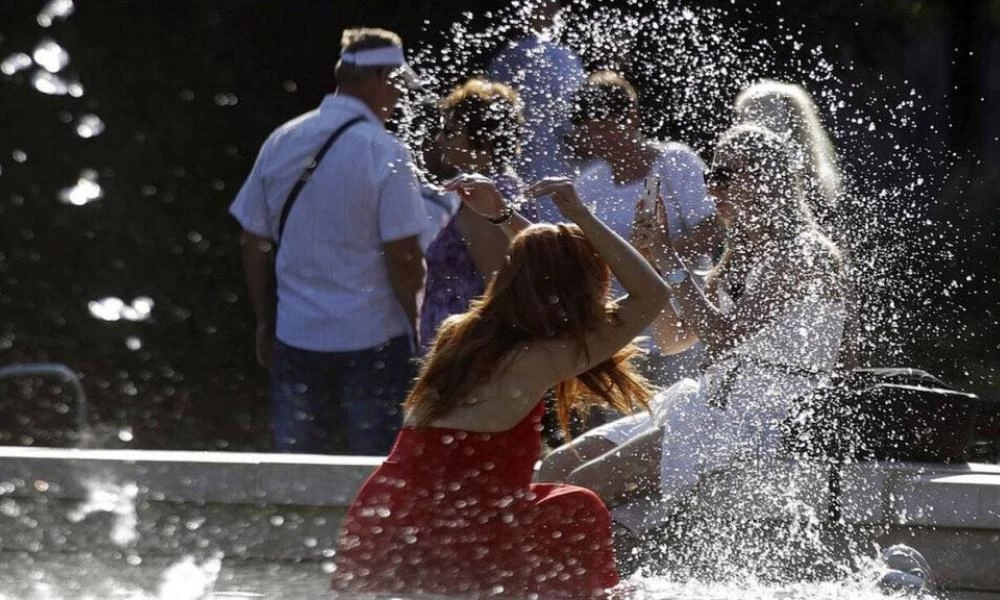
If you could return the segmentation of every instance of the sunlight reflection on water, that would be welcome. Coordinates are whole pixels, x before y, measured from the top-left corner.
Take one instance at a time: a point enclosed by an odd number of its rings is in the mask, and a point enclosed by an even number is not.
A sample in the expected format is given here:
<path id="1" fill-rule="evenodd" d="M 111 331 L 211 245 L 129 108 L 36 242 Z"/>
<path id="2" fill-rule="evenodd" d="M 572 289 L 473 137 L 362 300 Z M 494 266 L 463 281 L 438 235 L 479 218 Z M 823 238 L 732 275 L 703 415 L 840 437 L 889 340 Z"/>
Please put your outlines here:
<path id="1" fill-rule="evenodd" d="M 88 308 L 92 316 L 98 319 L 106 321 L 144 321 L 150 318 L 154 303 L 152 299 L 147 297 L 137 297 L 131 303 L 127 304 L 120 298 L 114 297 L 106 297 L 99 300 L 88 302 Z"/>
<path id="2" fill-rule="evenodd" d="M 81 172 L 76 185 L 60 190 L 59 197 L 60 201 L 64 203 L 76 206 L 82 206 L 99 199 L 103 197 L 103 191 L 97 180 L 98 178 L 96 171 L 90 169 L 86 169 Z"/>
<path id="3" fill-rule="evenodd" d="M 75 8 L 73 0 L 50 0 L 41 10 L 36 19 L 38 25 L 44 28 L 50 27 L 55 20 L 64 20 L 74 12 Z"/>
<path id="4" fill-rule="evenodd" d="M 32 55 L 34 62 L 50 73 L 57 73 L 64 69 L 69 63 L 69 54 L 65 49 L 53 40 L 49 39 L 45 39 L 36 46 Z"/>

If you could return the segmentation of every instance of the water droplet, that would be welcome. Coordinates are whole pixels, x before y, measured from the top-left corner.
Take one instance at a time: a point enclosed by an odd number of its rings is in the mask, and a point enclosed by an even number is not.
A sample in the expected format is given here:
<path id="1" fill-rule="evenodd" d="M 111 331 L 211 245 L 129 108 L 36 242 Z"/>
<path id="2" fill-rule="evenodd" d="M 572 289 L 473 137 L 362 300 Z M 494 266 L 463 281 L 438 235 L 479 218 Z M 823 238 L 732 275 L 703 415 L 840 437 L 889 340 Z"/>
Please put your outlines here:
<path id="1" fill-rule="evenodd" d="M 57 43 L 49 38 L 40 42 L 35 48 L 32 55 L 35 63 L 50 73 L 58 73 L 68 65 L 69 61 L 69 53 Z"/>
<path id="2" fill-rule="evenodd" d="M 82 138 L 88 139 L 99 135 L 105 131 L 105 124 L 97 115 L 91 114 L 87 114 L 80 117 L 76 125 L 76 134 Z"/>
<path id="3" fill-rule="evenodd" d="M 102 188 L 98 182 L 98 177 L 96 171 L 90 169 L 86 169 L 81 172 L 77 182 L 74 186 L 61 190 L 59 194 L 59 198 L 61 202 L 77 206 L 83 206 L 89 203 L 97 200 L 103 197 L 103 192 Z"/>
<path id="4" fill-rule="evenodd" d="M 13 75 L 20 71 L 30 68 L 33 64 L 31 57 L 24 53 L 19 52 L 10 55 L 0 62 L 0 72 L 9 76 Z"/>
<path id="5" fill-rule="evenodd" d="M 36 21 L 41 27 L 46 28 L 50 27 L 56 19 L 63 20 L 70 16 L 74 12 L 75 8 L 73 0 L 50 0 L 41 10 L 37 16 Z"/>

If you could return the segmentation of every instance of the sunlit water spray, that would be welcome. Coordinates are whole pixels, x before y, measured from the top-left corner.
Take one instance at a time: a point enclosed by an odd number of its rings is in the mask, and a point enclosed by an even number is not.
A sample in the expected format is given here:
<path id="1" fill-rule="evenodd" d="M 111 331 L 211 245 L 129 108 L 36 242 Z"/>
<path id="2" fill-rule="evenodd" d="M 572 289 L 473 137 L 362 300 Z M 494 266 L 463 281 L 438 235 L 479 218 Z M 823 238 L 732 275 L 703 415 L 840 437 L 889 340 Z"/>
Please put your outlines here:
<path id="1" fill-rule="evenodd" d="M 767 42 L 753 39 L 724 10 L 681 7 L 672 2 L 633 2 L 623 7 L 592 6 L 584 2 L 574 3 L 555 33 L 583 56 L 587 65 L 617 69 L 644 84 L 642 120 L 646 131 L 691 143 L 708 160 L 713 139 L 733 122 L 732 100 L 740 89 L 764 76 L 803 83 L 817 101 L 825 123 L 835 140 L 850 189 L 839 212 L 849 216 L 840 238 L 852 253 L 856 283 L 864 301 L 863 343 L 870 355 L 906 361 L 906 346 L 913 338 L 954 331 L 955 321 L 939 317 L 953 315 L 959 310 L 947 303 L 946 290 L 933 289 L 934 267 L 958 250 L 949 226 L 932 222 L 928 213 L 943 182 L 935 176 L 951 159 L 937 146 L 907 147 L 893 140 L 912 139 L 925 106 L 915 90 L 878 89 L 879 103 L 859 103 L 856 96 L 872 94 L 844 82 L 852 66 L 831 64 L 823 47 L 805 47 L 791 27 Z M 871 584 L 880 567 L 866 568 L 860 556 L 874 553 L 870 548 L 857 549 L 858 559 L 851 565 L 831 565 L 836 583 L 765 583 L 747 576 L 760 565 L 745 563 L 739 545 L 753 542 L 740 530 L 740 508 L 738 501 L 703 523 L 685 531 L 697 542 L 689 557 L 713 564 L 720 583 L 693 583 L 647 571 L 622 584 L 622 594 L 637 598 L 861 598 L 878 596 Z M 504 42 L 527 29 L 524 6 L 517 4 L 494 14 L 469 14 L 449 28 L 444 39 L 431 39 L 416 50 L 412 62 L 439 93 L 481 69 Z M 40 93 L 81 97 L 85 90 L 75 76 L 65 74 L 71 59 L 53 38 L 41 37 L 32 52 L 13 52 L 0 63 L 0 73 L 9 78 L 22 77 Z M 129 545 L 136 537 L 135 487 L 95 485 L 90 499 L 68 516 L 79 521 L 98 511 L 115 515 L 111 536 L 117 545 Z M 199 598 L 208 595 L 219 572 L 219 557 L 200 563 L 186 557 L 165 571 L 156 596 L 123 590 L 121 598 Z M 822 515 L 790 500 L 788 508 L 795 524 L 787 534 L 797 546 L 822 552 Z M 59 199 L 78 207 L 102 198 L 95 173 L 84 170 L 76 184 L 65 189 Z M 101 299 L 88 306 L 95 318 L 110 321 L 148 315 L 149 311 L 117 299 Z M 52 0 L 37 17 L 43 28 L 73 13 L 72 1 Z M 81 138 L 98 136 L 105 126 L 96 115 L 80 115 L 69 120 Z M 409 111 L 401 126 L 416 148 L 429 128 Z M 61 595 L 39 583 L 39 597 L 57 598 Z M 928 313 L 913 313 L 914 297 L 927 304 Z M 894 157 L 884 161 L 879 150 L 888 146 L 894 150 Z M 773 562 L 787 561 L 788 555 L 774 554 Z M 778 65 L 778 54 L 794 57 Z M 957 276 L 952 289 L 967 284 Z M 236 103 L 226 95 L 216 103 Z M 705 573 L 694 570 L 686 575 L 697 577 Z"/>
<path id="2" fill-rule="evenodd" d="M 952 226 L 934 221 L 933 208 L 944 185 L 942 175 L 954 162 L 933 131 L 920 136 L 918 128 L 928 115 L 927 105 L 915 89 L 896 89 L 886 84 L 874 92 L 850 81 L 853 65 L 832 62 L 826 49 L 804 45 L 800 26 L 783 23 L 771 40 L 752 39 L 738 19 L 754 19 L 753 8 L 709 9 L 680 6 L 673 2 L 631 2 L 624 7 L 582 1 L 571 5 L 550 35 L 572 47 L 591 67 L 616 69 L 641 86 L 643 127 L 655 137 L 664 136 L 691 144 L 710 163 L 714 139 L 734 123 L 733 101 L 739 91 L 765 77 L 801 84 L 809 91 L 835 144 L 846 190 L 837 210 L 836 230 L 827 232 L 847 254 L 857 301 L 857 352 L 863 365 L 922 367 L 908 351 L 925 340 L 965 334 L 958 317 L 961 310 L 937 284 L 941 271 L 960 248 Z M 522 2 L 496 13 L 466 14 L 439 38 L 432 38 L 414 52 L 412 63 L 438 94 L 469 77 L 486 71 L 491 56 L 528 31 L 527 10 Z M 713 518 L 686 532 L 691 559 L 704 567 L 682 574 L 697 578 L 706 576 L 735 580 L 764 567 L 778 568 L 795 558 L 770 545 L 748 564 L 744 546 L 755 544 L 753 532 L 746 534 L 739 499 L 720 498 Z M 876 548 L 851 548 L 853 560 L 823 566 L 827 574 L 840 581 L 858 582 L 823 586 L 758 587 L 759 593 L 738 587 L 740 597 L 840 597 L 857 592 L 863 596 L 864 581 L 847 579 Z M 791 529 L 784 532 L 797 552 L 824 557 L 826 515 L 790 501 Z M 644 597 L 683 598 L 731 597 L 736 587 L 683 587 L 651 574 L 638 579 Z M 402 117 L 401 128 L 416 149 L 433 128 L 422 111 L 410 110 Z M 910 147 L 904 140 L 921 140 L 925 142 Z M 789 490 L 773 489 L 778 497 Z M 957 278 L 950 286 L 967 284 Z"/>
<path id="3" fill-rule="evenodd" d="M 854 65 L 831 62 L 827 48 L 804 46 L 801 25 L 779 23 L 777 34 L 766 40 L 752 38 L 739 20 L 755 18 L 752 7 L 724 9 L 687 7 L 666 0 L 630 2 L 624 7 L 585 1 L 569 3 L 551 35 L 575 50 L 589 67 L 617 69 L 641 86 L 643 128 L 654 137 L 665 136 L 691 144 L 709 163 L 715 138 L 734 123 L 733 101 L 739 91 L 764 77 L 802 84 L 815 99 L 824 123 L 834 140 L 847 189 L 838 211 L 838 231 L 827 231 L 849 254 L 854 271 L 854 283 L 861 302 L 859 352 L 861 358 L 881 365 L 910 364 L 906 351 L 921 341 L 964 335 L 958 316 L 962 311 L 949 297 L 973 280 L 958 276 L 942 290 L 939 286 L 940 273 L 957 254 L 960 243 L 952 225 L 936 221 L 932 212 L 944 185 L 942 175 L 954 161 L 933 129 L 922 134 L 919 129 L 933 113 L 916 89 L 896 89 L 883 83 L 876 93 L 850 81 Z M 525 4 L 521 1 L 498 13 L 466 14 L 437 39 L 428 31 L 426 43 L 415 51 L 412 62 L 437 94 L 473 75 L 486 71 L 491 57 L 511 40 L 525 36 L 528 29 Z M 430 127 L 416 111 L 409 111 L 402 124 L 417 146 Z M 904 140 L 922 140 L 907 146 Z"/>

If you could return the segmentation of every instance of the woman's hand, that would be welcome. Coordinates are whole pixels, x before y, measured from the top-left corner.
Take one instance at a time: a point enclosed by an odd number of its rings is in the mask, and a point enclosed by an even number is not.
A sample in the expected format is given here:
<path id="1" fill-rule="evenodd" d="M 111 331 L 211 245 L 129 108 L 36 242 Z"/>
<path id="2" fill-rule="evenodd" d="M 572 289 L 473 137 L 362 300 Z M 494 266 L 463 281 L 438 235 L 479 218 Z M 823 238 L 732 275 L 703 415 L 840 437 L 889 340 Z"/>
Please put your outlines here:
<path id="1" fill-rule="evenodd" d="M 491 179 L 482 175 L 473 173 L 460 175 L 445 183 L 444 190 L 456 192 L 466 205 L 477 213 L 489 219 L 496 219 L 502 216 L 506 206 L 505 200 Z"/>
<path id="2" fill-rule="evenodd" d="M 636 249 L 642 251 L 651 249 L 662 245 L 662 232 L 653 214 L 646 210 L 644 199 L 640 199 L 637 203 L 635 209 L 634 218 L 630 230 L 630 234 L 629 241 Z"/>
<path id="3" fill-rule="evenodd" d="M 630 232 L 630 242 L 635 248 L 648 257 L 652 257 L 662 268 L 673 264 L 673 258 L 675 254 L 670 234 L 669 219 L 661 196 L 656 201 L 652 212 L 648 210 L 642 198 L 636 204 L 635 215 Z"/>
<path id="4" fill-rule="evenodd" d="M 571 180 L 564 177 L 551 177 L 540 180 L 528 187 L 525 191 L 525 195 L 532 198 L 538 198 L 546 196 L 551 196 L 561 214 L 566 218 L 576 223 L 582 218 L 590 216 L 590 212 L 580 199 Z"/>

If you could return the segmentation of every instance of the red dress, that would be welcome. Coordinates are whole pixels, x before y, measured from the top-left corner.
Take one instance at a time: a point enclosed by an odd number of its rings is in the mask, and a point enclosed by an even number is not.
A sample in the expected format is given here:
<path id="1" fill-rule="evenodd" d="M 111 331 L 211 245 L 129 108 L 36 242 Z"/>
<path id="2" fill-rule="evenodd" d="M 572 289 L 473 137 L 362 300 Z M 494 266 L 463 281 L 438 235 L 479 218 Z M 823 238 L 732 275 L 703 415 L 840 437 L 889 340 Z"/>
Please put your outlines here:
<path id="1" fill-rule="evenodd" d="M 541 402 L 525 419 L 508 431 L 488 433 L 443 428 L 402 428 L 386 461 L 367 479 L 346 516 L 337 553 L 333 589 L 347 592 L 410 593 L 523 598 L 534 596 L 542 599 L 587 598 L 619 582 L 612 546 L 610 514 L 600 498 L 590 490 L 570 485 L 530 483 L 541 448 L 540 430 L 543 407 Z"/>

